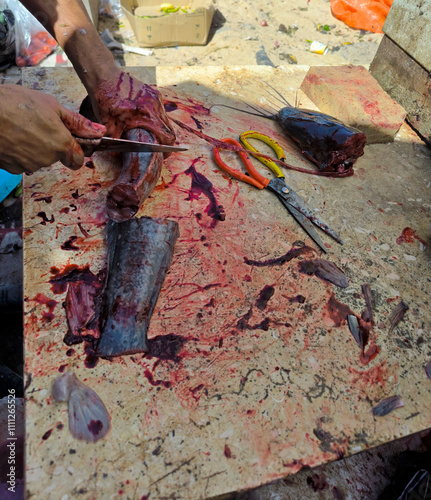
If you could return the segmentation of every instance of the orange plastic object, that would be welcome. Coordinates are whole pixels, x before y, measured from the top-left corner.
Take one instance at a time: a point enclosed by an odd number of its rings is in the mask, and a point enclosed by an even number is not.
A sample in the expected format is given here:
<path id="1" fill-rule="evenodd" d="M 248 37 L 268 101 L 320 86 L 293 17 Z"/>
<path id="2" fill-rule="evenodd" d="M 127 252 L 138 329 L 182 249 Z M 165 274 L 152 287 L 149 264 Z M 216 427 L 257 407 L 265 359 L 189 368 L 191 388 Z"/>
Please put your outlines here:
<path id="1" fill-rule="evenodd" d="M 341 20 L 351 28 L 360 29 L 376 33 L 382 33 L 382 29 L 393 0 L 331 0 L 331 7 L 332 13 L 336 18 Z"/>
<path id="2" fill-rule="evenodd" d="M 57 43 L 47 31 L 41 31 L 31 36 L 30 45 L 21 47 L 19 55 L 16 58 L 16 62 L 17 66 L 36 66 L 52 52 L 57 45 Z"/>
<path id="3" fill-rule="evenodd" d="M 221 160 L 219 148 L 215 147 L 213 151 L 214 160 L 221 169 L 229 174 L 233 177 L 256 187 L 262 189 L 269 184 L 269 179 L 261 175 L 254 167 L 245 152 L 239 151 L 238 152 L 242 161 L 251 177 L 244 174 L 240 171 L 230 167 Z M 242 148 L 242 145 L 234 139 L 230 138 L 223 138 L 222 141 L 229 144 Z"/>

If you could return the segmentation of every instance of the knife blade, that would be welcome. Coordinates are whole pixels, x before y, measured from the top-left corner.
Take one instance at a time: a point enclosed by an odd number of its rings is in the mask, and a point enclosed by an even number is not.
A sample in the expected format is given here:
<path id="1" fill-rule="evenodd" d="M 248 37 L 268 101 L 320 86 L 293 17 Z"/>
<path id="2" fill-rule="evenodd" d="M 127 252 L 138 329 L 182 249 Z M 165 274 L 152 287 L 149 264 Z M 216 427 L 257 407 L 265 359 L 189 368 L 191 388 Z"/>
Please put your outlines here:
<path id="1" fill-rule="evenodd" d="M 85 156 L 91 156 L 96 151 L 123 152 L 176 152 L 189 150 L 187 148 L 175 146 L 171 146 L 149 143 L 145 143 L 123 139 L 104 137 L 97 139 L 93 139 L 77 137 L 75 136 L 76 141 L 78 142 L 83 150 Z"/>

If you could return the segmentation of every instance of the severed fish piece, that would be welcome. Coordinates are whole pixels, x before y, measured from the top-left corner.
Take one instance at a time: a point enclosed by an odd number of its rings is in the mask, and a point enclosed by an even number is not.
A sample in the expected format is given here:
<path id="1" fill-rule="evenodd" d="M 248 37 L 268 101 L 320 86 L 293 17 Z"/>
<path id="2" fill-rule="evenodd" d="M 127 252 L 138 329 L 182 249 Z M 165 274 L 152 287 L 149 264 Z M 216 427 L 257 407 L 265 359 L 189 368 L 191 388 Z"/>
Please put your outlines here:
<path id="1" fill-rule="evenodd" d="M 395 395 L 396 396 L 391 396 L 384 399 L 376 406 L 371 410 L 375 416 L 384 416 L 390 413 L 397 408 L 405 406 L 403 400 L 399 396 Z"/>
<path id="2" fill-rule="evenodd" d="M 65 303 L 66 316 L 68 324 L 68 331 L 65 340 L 68 345 L 82 341 L 81 335 L 83 330 L 95 316 L 95 297 L 98 287 L 96 284 L 79 281 L 69 283 Z"/>
<path id="3" fill-rule="evenodd" d="M 389 317 L 389 333 L 391 333 L 394 329 L 404 317 L 409 308 L 409 306 L 402 301 L 395 307 L 395 308 L 391 313 Z"/>
<path id="4" fill-rule="evenodd" d="M 163 162 L 163 153 L 143 153 L 131 152 L 129 153 L 123 153 L 123 168 L 113 187 L 108 191 L 106 208 L 108 217 L 117 222 L 125 221 L 132 218 L 137 212 L 142 204 L 148 197 L 154 188 L 160 176 Z M 152 133 L 140 128 L 136 128 L 125 132 L 122 138 L 135 141 L 156 143 Z"/>
<path id="5" fill-rule="evenodd" d="M 425 366 L 425 368 L 426 374 L 429 379 L 431 379 L 431 360 L 429 360 Z"/>
<path id="6" fill-rule="evenodd" d="M 68 411 L 69 429 L 72 435 L 77 439 L 95 442 L 104 437 L 110 428 L 110 418 L 107 410 L 104 404 L 98 395 L 90 388 L 79 380 L 73 372 L 67 372 L 56 379 L 53 385 L 52 394 L 55 401 L 68 401 Z"/>
<path id="7" fill-rule="evenodd" d="M 110 357 L 148 351 L 147 332 L 152 314 L 167 272 L 170 266 L 176 240 L 179 235 L 178 223 L 173 221 L 143 217 L 119 223 L 109 222 L 107 226 L 108 261 L 107 282 L 103 298 L 103 305 L 100 317 L 100 339 L 94 353 L 100 357 Z"/>

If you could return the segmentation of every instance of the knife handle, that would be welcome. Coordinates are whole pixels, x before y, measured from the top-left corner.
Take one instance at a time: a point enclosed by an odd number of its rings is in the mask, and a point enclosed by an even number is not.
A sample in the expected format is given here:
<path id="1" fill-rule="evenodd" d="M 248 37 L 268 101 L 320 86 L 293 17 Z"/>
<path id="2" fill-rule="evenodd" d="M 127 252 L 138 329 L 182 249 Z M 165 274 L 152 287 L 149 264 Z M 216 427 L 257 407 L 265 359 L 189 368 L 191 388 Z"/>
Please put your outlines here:
<path id="1" fill-rule="evenodd" d="M 101 140 L 102 139 L 93 138 L 95 139 L 89 138 L 83 138 L 74 136 L 75 139 L 81 147 L 83 151 L 85 157 L 90 157 L 98 148 L 100 144 Z"/>

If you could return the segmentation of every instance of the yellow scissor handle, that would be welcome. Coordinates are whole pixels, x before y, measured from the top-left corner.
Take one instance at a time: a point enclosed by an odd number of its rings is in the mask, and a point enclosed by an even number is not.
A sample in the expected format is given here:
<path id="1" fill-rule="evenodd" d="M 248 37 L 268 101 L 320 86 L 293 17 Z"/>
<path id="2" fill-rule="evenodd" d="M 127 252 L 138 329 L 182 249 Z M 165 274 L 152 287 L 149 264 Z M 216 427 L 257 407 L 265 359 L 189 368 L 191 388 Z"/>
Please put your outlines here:
<path id="1" fill-rule="evenodd" d="M 245 131 L 240 135 L 240 139 L 245 148 L 253 152 L 260 152 L 249 143 L 247 139 L 251 138 L 259 140 L 264 142 L 272 148 L 276 154 L 278 159 L 284 161 L 285 159 L 285 155 L 283 150 L 279 144 L 275 140 L 268 136 L 262 133 L 254 131 Z M 283 178 L 285 177 L 283 173 L 276 163 L 265 158 L 255 156 L 259 161 L 265 165 L 279 178 Z"/>

